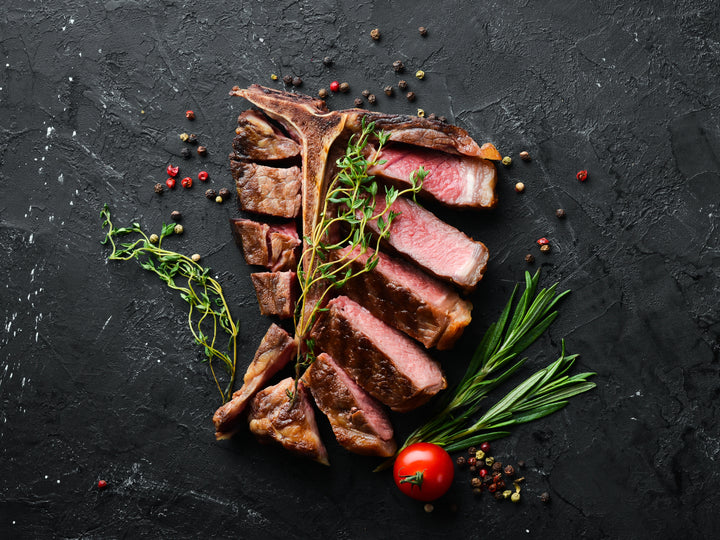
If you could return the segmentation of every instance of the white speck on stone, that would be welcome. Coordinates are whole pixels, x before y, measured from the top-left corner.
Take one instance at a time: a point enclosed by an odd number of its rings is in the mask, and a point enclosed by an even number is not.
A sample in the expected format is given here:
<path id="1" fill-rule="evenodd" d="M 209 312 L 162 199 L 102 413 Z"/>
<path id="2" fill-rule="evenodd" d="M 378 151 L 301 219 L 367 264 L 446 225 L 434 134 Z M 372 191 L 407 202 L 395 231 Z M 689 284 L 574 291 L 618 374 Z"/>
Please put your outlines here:
<path id="1" fill-rule="evenodd" d="M 260 37 L 259 40 L 260 43 L 264 43 L 264 38 Z"/>
<path id="2" fill-rule="evenodd" d="M 601 88 L 599 87 L 601 87 L 601 84 L 598 82 L 596 82 L 597 87 Z"/>
<path id="3" fill-rule="evenodd" d="M 635 396 L 642 396 L 642 394 L 641 390 L 637 390 L 635 393 Z"/>
<path id="4" fill-rule="evenodd" d="M 57 481 L 57 484 L 59 484 L 61 483 L 60 479 L 57 479 L 56 483 Z"/>
<path id="5" fill-rule="evenodd" d="M 66 29 L 66 26 L 64 26 L 60 29 L 63 31 L 67 30 Z"/>
<path id="6" fill-rule="evenodd" d="M 50 136 L 55 130 L 55 128 L 51 126 L 50 125 L 47 129 L 46 133 L 46 137 L 50 137 Z"/>
<path id="7" fill-rule="evenodd" d="M 34 235 L 32 232 L 29 237 L 29 241 L 27 241 L 31 244 L 33 243 L 34 239 Z"/>
<path id="8" fill-rule="evenodd" d="M 47 479 L 48 479 L 48 475 L 45 475 L 44 478 Z"/>
<path id="9" fill-rule="evenodd" d="M 82 57 L 82 52 L 79 52 L 79 57 Z"/>
<path id="10" fill-rule="evenodd" d="M 73 206 L 73 201 L 71 200 L 69 204 L 71 206 Z"/>
<path id="11" fill-rule="evenodd" d="M 73 81 L 73 77 L 69 76 L 71 77 L 68 77 L 68 79 L 71 83 Z"/>
<path id="12" fill-rule="evenodd" d="M 74 130 L 72 134 L 73 137 L 75 137 L 77 133 L 75 130 Z"/>
<path id="13" fill-rule="evenodd" d="M 8 63 L 6 63 L 6 68 L 9 68 L 10 66 L 10 64 Z"/>
<path id="14" fill-rule="evenodd" d="M 64 182 L 64 174 L 62 173 L 60 173 L 57 179 L 58 183 L 63 184 Z"/>
<path id="15" fill-rule="evenodd" d="M 74 24 L 75 21 L 74 18 L 70 18 L 68 22 L 70 23 L 68 24 Z"/>

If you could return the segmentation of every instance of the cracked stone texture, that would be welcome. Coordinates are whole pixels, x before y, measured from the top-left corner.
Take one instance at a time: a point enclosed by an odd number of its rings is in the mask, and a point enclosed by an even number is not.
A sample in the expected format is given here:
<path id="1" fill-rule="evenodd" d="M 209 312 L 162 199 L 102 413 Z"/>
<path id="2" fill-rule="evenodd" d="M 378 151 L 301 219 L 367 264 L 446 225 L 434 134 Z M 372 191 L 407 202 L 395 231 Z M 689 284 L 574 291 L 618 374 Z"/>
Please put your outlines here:
<path id="1" fill-rule="evenodd" d="M 295 1 L 218 3 L 218 1 L 11 2 L 0 15 L 0 251 L 4 258 L 0 286 L 0 536 L 4 538 L 72 537 L 329 538 L 459 537 L 630 538 L 710 537 L 720 526 L 718 498 L 720 447 L 719 413 L 720 199 L 720 8 L 717 2 L 524 1 L 435 3 Z M 573 289 L 552 329 L 530 350 L 527 372 L 557 357 L 563 337 L 570 352 L 582 353 L 577 369 L 596 371 L 597 390 L 573 400 L 561 413 L 515 430 L 511 437 L 493 444 L 493 453 L 504 462 L 527 461 L 521 505 L 472 497 L 468 472 L 458 471 L 454 485 L 432 514 L 394 489 L 389 473 L 372 474 L 376 460 L 347 454 L 334 443 L 327 422 L 320 422 L 333 466 L 327 469 L 259 444 L 244 432 L 228 442 L 215 443 L 210 417 L 220 400 L 185 326 L 183 301 L 133 263 L 107 263 L 98 211 L 109 202 L 117 225 L 137 220 L 152 231 L 179 209 L 187 232 L 170 247 L 199 254 L 220 278 L 241 324 L 239 369 L 244 370 L 270 321 L 259 316 L 247 268 L 231 237 L 226 218 L 239 215 L 233 204 L 218 205 L 205 199 L 203 185 L 154 195 L 168 162 L 180 164 L 182 176 L 208 170 L 210 188 L 232 187 L 227 160 L 236 116 L 247 104 L 226 94 L 231 86 L 259 83 L 282 88 L 269 74 L 302 76 L 301 91 L 312 94 L 335 79 L 350 82 L 351 93 L 330 97 L 331 108 L 347 108 L 365 87 L 378 96 L 376 110 L 415 114 L 417 107 L 443 116 L 515 158 L 511 167 L 499 167 L 499 208 L 486 213 L 438 211 L 442 217 L 488 245 L 492 257 L 487 274 L 474 296 L 474 319 L 455 351 L 439 354 L 451 383 L 458 380 L 475 345 L 527 267 L 525 253 L 534 253 L 545 283 Z M 210 155 L 181 160 L 178 132 L 196 133 Z M 400 438 L 428 416 L 428 408 L 393 418 Z M 418 101 L 385 97 L 382 87 L 406 78 Z M 540 254 L 534 240 L 548 236 L 553 252 Z M 590 170 L 585 184 L 574 179 L 578 169 Z M 404 75 L 391 70 L 395 59 L 405 62 Z M 523 149 L 533 155 L 530 164 L 516 158 Z M 549 506 L 538 501 L 543 490 L 553 496 Z M 519 179 L 527 186 L 522 196 L 512 190 Z M 375 43 L 368 34 L 377 26 L 383 37 Z M 197 113 L 194 124 L 183 117 L 189 107 Z M 104 492 L 94 486 L 101 477 L 110 484 Z M 320 60 L 328 54 L 336 62 L 328 69 Z M 564 221 L 553 214 L 560 206 L 568 213 Z M 425 81 L 414 79 L 416 69 L 425 70 Z"/>

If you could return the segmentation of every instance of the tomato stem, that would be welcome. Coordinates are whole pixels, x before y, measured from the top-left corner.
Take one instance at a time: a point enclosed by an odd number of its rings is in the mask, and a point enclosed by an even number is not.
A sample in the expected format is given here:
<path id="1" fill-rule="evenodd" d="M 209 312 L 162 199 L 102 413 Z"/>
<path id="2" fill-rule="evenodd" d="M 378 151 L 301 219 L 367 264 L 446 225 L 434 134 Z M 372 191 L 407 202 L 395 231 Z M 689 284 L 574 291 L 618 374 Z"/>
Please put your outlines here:
<path id="1" fill-rule="evenodd" d="M 415 474 L 409 475 L 400 475 L 400 483 L 411 483 L 411 491 L 413 486 L 417 486 L 421 491 L 424 478 L 424 474 L 425 470 L 421 471 L 417 471 Z"/>

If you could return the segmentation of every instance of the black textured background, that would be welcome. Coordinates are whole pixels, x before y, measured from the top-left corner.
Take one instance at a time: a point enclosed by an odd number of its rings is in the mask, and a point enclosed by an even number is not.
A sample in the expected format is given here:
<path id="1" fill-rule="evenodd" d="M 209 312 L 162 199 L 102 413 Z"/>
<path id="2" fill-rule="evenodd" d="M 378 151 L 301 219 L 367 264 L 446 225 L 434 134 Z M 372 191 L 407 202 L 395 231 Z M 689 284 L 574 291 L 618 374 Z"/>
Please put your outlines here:
<path id="1" fill-rule="evenodd" d="M 454 537 L 485 538 L 709 538 L 720 528 L 718 400 L 720 136 L 720 10 L 716 1 L 623 2 L 618 0 L 454 2 L 291 1 L 263 2 L 61 0 L 54 2 L 6 2 L 0 14 L 0 470 L 0 537 L 337 538 Z M 211 187 L 232 187 L 226 158 L 237 115 L 247 104 L 226 94 L 231 86 L 258 83 L 274 86 L 270 73 L 300 75 L 309 95 L 336 79 L 350 82 L 351 93 L 330 98 L 330 108 L 346 108 L 366 87 L 378 95 L 377 111 L 412 113 L 419 107 L 447 118 L 515 158 L 511 168 L 500 167 L 500 206 L 490 213 L 443 213 L 443 217 L 487 244 L 492 255 L 487 275 L 474 297 L 474 320 L 456 350 L 441 357 L 451 381 L 456 381 L 476 343 L 525 269 L 524 254 L 534 252 L 545 283 L 573 289 L 551 331 L 531 351 L 528 372 L 557 357 L 561 337 L 581 358 L 577 369 L 597 371 L 598 388 L 552 417 L 527 426 L 494 445 L 493 453 L 505 461 L 527 460 L 527 483 L 520 506 L 472 496 L 465 472 L 431 515 L 396 490 L 389 475 L 370 472 L 377 461 L 344 453 L 321 424 L 333 466 L 326 469 L 240 435 L 230 442 L 215 443 L 209 417 L 220 402 L 186 329 L 182 301 L 134 263 L 106 263 L 98 212 L 109 202 L 118 225 L 136 219 L 155 232 L 175 208 L 184 214 L 185 235 L 167 245 L 202 256 L 221 278 L 236 316 L 242 320 L 240 370 L 248 363 L 269 322 L 259 316 L 247 268 L 231 238 L 226 219 L 238 213 L 233 204 L 218 205 L 203 198 L 203 186 L 154 195 L 168 162 L 181 164 L 181 176 L 209 170 Z M 403 59 L 416 104 L 383 95 L 381 88 L 398 80 L 390 65 Z M 210 150 L 207 158 L 181 161 L 179 132 L 195 132 Z M 422 420 L 426 412 L 393 416 L 401 436 Z M 543 235 L 551 239 L 552 254 L 540 255 L 534 241 Z M 578 168 L 591 171 L 587 183 L 574 180 Z M 530 164 L 516 158 L 526 148 L 534 158 Z M 512 190 L 519 179 L 528 187 L 522 196 Z M 183 118 L 188 107 L 198 114 L 193 124 Z M 553 497 L 547 506 L 537 498 L 546 489 Z M 383 33 L 378 43 L 368 37 L 375 26 Z M 332 69 L 320 63 L 325 54 L 336 60 Z M 94 486 L 101 477 L 110 484 L 102 493 Z M 559 206 L 568 212 L 563 222 L 553 216 Z M 412 77 L 417 68 L 427 72 L 424 82 Z"/>

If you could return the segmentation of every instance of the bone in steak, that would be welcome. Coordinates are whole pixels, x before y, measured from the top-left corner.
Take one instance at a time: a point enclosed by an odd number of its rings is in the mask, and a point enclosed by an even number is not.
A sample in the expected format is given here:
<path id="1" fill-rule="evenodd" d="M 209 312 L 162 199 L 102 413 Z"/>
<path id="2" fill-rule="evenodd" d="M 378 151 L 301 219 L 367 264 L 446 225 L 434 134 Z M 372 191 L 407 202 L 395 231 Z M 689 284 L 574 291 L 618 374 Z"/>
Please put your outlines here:
<path id="1" fill-rule="evenodd" d="M 303 377 L 319 409 L 328 417 L 334 433 L 339 444 L 348 450 L 359 454 L 386 457 L 392 456 L 397 449 L 390 420 L 382 405 L 369 395 L 353 381 L 347 373 L 337 365 L 329 355 L 323 353 L 318 355 Z"/>
<path id="2" fill-rule="evenodd" d="M 279 326 L 272 324 L 263 338 L 256 352 L 253 360 L 245 373 L 242 387 L 234 393 L 232 399 L 217 410 L 213 417 L 217 440 L 230 438 L 239 429 L 241 416 L 250 398 L 274 375 L 287 364 L 296 352 L 296 344 L 292 337 Z"/>
<path id="3" fill-rule="evenodd" d="M 289 271 L 284 272 L 271 272 L 251 273 L 251 278 L 256 291 L 257 298 L 261 314 L 265 316 L 275 315 L 282 319 L 292 318 L 293 313 L 298 294 L 299 287 L 297 283 L 295 272 Z"/>
<path id="4" fill-rule="evenodd" d="M 359 303 L 379 319 L 423 343 L 427 348 L 437 346 L 439 350 L 449 349 L 462 334 L 466 326 L 470 323 L 472 304 L 462 299 L 451 287 L 428 275 L 407 262 L 389 256 L 381 251 L 378 256 L 378 262 L 373 270 L 359 274 L 343 286 L 342 293 Z M 363 254 L 358 246 L 352 253 L 350 246 L 333 252 L 333 256 L 338 258 L 346 256 L 354 270 L 358 271 L 365 267 L 373 252 L 370 248 Z"/>
<path id="5" fill-rule="evenodd" d="M 369 174 L 378 175 L 390 179 L 404 187 L 411 185 L 410 179 L 412 173 L 422 167 L 428 173 L 423 182 L 421 193 L 427 194 L 447 206 L 462 207 L 489 208 L 496 205 L 495 187 L 497 179 L 496 169 L 490 161 L 482 159 L 451 154 L 443 152 L 404 145 L 391 145 L 383 148 L 379 159 L 386 161 L 368 170 Z"/>
<path id="6" fill-rule="evenodd" d="M 290 159 L 299 157 L 300 151 L 300 145 L 280 132 L 263 113 L 253 110 L 248 110 L 239 115 L 235 139 L 232 145 L 234 153 L 231 157 L 241 160 L 265 161 Z"/>
<path id="7" fill-rule="evenodd" d="M 257 393 L 250 403 L 249 417 L 249 429 L 262 441 L 274 441 L 278 442 L 287 449 L 312 459 L 325 465 L 329 465 L 327 452 L 320 438 L 313 410 L 308 398 L 306 390 L 302 382 L 298 383 L 296 399 L 293 404 L 287 393 L 294 391 L 294 380 L 288 377 L 276 385 L 264 389 Z"/>
<path id="8" fill-rule="evenodd" d="M 231 160 L 231 172 L 235 181 L 241 208 L 246 211 L 287 218 L 293 218 L 298 216 L 301 203 L 301 172 L 298 167 L 280 168 L 258 165 L 254 163 Z"/>
<path id="9" fill-rule="evenodd" d="M 414 341 L 375 317 L 365 308 L 345 296 L 341 296 L 330 301 L 327 306 L 329 310 L 323 313 L 314 326 L 311 334 L 320 349 L 333 357 L 363 389 L 380 401 L 396 411 L 408 411 L 421 405 L 447 385 L 439 365 Z"/>
<path id="10" fill-rule="evenodd" d="M 294 223 L 270 225 L 247 219 L 231 218 L 230 225 L 236 242 L 242 249 L 246 262 L 251 265 L 263 266 L 273 271 L 281 271 L 295 269 L 297 265 L 297 253 L 300 242 Z"/>
<path id="11" fill-rule="evenodd" d="M 269 241 L 270 249 L 270 262 L 272 271 L 281 271 L 297 268 L 297 253 L 301 244 L 294 222 L 283 225 L 275 225 L 270 227 Z"/>
<path id="12" fill-rule="evenodd" d="M 466 290 L 472 290 L 483 276 L 487 266 L 488 252 L 484 244 L 473 240 L 460 231 L 439 219 L 435 215 L 406 198 L 398 197 L 391 206 L 391 210 L 398 213 L 390 227 L 390 233 L 386 240 L 389 245 L 398 252 L 440 278 L 454 283 Z M 375 196 L 376 213 L 382 212 L 386 207 L 385 195 Z M 378 230 L 377 221 L 368 221 L 368 225 L 376 234 Z"/>

